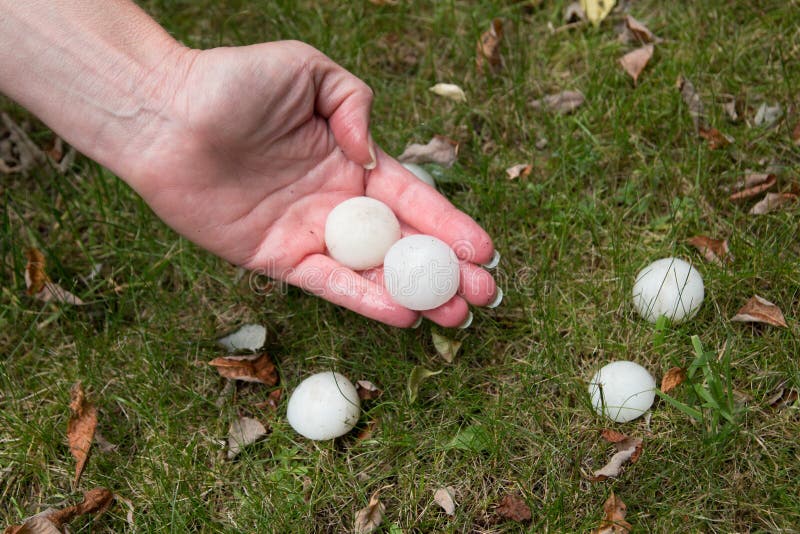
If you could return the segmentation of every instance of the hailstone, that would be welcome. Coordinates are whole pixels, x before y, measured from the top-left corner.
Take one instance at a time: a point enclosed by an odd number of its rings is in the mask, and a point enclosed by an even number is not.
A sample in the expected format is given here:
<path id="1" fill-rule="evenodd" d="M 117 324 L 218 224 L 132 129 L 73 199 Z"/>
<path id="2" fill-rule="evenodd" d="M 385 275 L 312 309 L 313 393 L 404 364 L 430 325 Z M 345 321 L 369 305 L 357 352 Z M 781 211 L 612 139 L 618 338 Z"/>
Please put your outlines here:
<path id="1" fill-rule="evenodd" d="M 627 361 L 616 361 L 606 365 L 597 372 L 591 380 L 589 387 L 589 392 L 594 409 L 600 415 L 604 415 L 616 422 L 626 422 L 634 419 L 645 413 L 652 406 L 655 396 L 655 380 L 645 368 L 635 362 Z"/>
<path id="2" fill-rule="evenodd" d="M 353 197 L 339 204 L 329 213 L 325 227 L 325 243 L 331 257 L 342 264 L 355 270 L 363 270 L 379 266 L 388 250 L 401 236 L 400 224 L 394 213 L 386 204 L 369 197 Z"/>
<path id="3" fill-rule="evenodd" d="M 384 259 L 384 283 L 389 293 L 396 302 L 407 308 L 420 311 L 433 309 L 447 302 L 456 294 L 460 279 L 459 263 L 455 253 L 447 244 L 435 237 L 427 235 L 413 235 L 397 241 L 389 250 Z"/>
<path id="4" fill-rule="evenodd" d="M 678 323 L 693 316 L 701 306 L 704 296 L 704 285 L 700 273 L 686 261 L 676 258 L 669 257 L 655 261 L 640 271 L 637 275 L 633 290 L 633 303 L 638 313 L 649 322 L 654 323 L 662 316 L 667 317 L 671 322 Z"/>
<path id="5" fill-rule="evenodd" d="M 290 426 L 301 435 L 312 440 L 325 440 L 342 436 L 351 430 L 357 422 L 360 414 L 360 402 L 355 386 L 344 376 L 335 372 L 328 371 L 315 374 L 302 381 L 293 392 L 288 402 L 287 417 Z"/>

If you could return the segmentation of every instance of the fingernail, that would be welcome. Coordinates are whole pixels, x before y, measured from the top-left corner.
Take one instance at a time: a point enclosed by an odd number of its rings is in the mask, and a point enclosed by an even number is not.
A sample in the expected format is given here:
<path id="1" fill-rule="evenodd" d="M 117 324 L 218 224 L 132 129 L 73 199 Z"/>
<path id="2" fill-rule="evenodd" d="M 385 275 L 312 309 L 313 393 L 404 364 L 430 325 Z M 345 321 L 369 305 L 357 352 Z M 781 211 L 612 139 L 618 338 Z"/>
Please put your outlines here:
<path id="1" fill-rule="evenodd" d="M 472 312 L 469 312 L 469 314 L 466 320 L 460 325 L 457 328 L 461 329 L 465 329 L 469 327 L 472 323 L 474 317 Z"/>
<path id="2" fill-rule="evenodd" d="M 496 249 L 492 258 L 488 263 L 482 265 L 486 268 L 491 269 L 496 268 L 500 261 L 500 254 Z"/>
<path id="3" fill-rule="evenodd" d="M 372 170 L 376 167 L 377 163 L 376 155 L 375 153 L 374 142 L 370 134 L 368 141 L 368 146 L 371 162 L 363 166 L 367 170 Z"/>
<path id="4" fill-rule="evenodd" d="M 423 319 L 422 315 L 419 315 L 417 319 L 410 327 L 412 329 L 417 329 L 422 323 Z"/>
<path id="5" fill-rule="evenodd" d="M 493 302 L 487 305 L 487 308 L 492 309 L 498 307 L 501 303 L 503 299 L 504 295 L 503 290 L 499 287 L 497 287 L 497 291 L 496 296 Z"/>

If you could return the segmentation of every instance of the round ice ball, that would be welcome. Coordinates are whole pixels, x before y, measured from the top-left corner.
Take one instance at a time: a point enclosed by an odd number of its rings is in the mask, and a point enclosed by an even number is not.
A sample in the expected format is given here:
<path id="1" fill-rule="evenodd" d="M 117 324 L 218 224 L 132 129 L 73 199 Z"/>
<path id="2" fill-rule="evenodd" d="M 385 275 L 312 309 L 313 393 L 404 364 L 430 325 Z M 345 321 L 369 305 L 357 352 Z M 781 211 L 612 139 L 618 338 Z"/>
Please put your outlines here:
<path id="1" fill-rule="evenodd" d="M 408 170 L 414 174 L 418 179 L 427 184 L 435 188 L 435 182 L 433 177 L 429 172 L 419 165 L 411 163 L 403 163 L 402 165 Z"/>
<path id="2" fill-rule="evenodd" d="M 379 266 L 389 248 L 401 237 L 400 224 L 392 210 L 385 204 L 375 199 L 367 197 L 354 197 L 339 204 L 329 213 L 325 227 L 325 243 L 331 257 L 346 266 L 355 270 L 362 270 Z"/>
<path id="3" fill-rule="evenodd" d="M 704 286 L 702 278 L 699 272 L 687 262 L 677 258 L 669 257 L 655 261 L 640 271 L 637 275 L 633 290 L 633 303 L 638 313 L 649 322 L 654 323 L 663 315 L 675 324 L 693 316 L 701 306 L 704 296 Z"/>
<path id="4" fill-rule="evenodd" d="M 292 428 L 304 437 L 314 440 L 325 440 L 342 436 L 351 430 L 357 422 L 360 414 L 360 402 L 355 386 L 344 376 L 335 372 L 328 371 L 312 375 L 301 382 L 293 392 L 288 402 L 287 419 Z"/>
<path id="5" fill-rule="evenodd" d="M 597 372 L 592 379 L 589 386 L 589 392 L 594 409 L 598 414 L 603 415 L 616 422 L 626 422 L 634 419 L 645 413 L 652 406 L 655 396 L 655 380 L 645 368 L 635 362 L 627 361 L 616 361 L 606 365 Z"/>
<path id="6" fill-rule="evenodd" d="M 413 310 L 428 310 L 438 307 L 450 300 L 457 292 L 460 276 L 458 260 L 454 252 L 446 243 L 435 237 L 427 235 L 413 235 L 400 240 L 391 247 L 384 258 L 384 276 L 385 286 L 394 300 L 401 305 Z"/>

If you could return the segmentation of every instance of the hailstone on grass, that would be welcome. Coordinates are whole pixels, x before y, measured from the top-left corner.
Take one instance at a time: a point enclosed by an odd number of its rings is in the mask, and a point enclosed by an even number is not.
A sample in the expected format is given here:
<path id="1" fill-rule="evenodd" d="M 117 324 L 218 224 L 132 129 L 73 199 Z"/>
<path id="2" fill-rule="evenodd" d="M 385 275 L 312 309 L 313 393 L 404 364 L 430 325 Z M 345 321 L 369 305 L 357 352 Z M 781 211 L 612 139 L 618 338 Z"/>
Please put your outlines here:
<path id="1" fill-rule="evenodd" d="M 603 415 L 616 422 L 625 422 L 635 419 L 643 414 L 650 408 L 654 401 L 656 384 L 654 379 L 646 369 L 637 363 L 629 361 L 616 361 L 606 365 L 597 372 L 590 381 L 589 392 L 594 409 L 599 415 Z"/>
<path id="2" fill-rule="evenodd" d="M 640 271 L 637 275 L 633 290 L 633 300 L 634 306 L 641 317 L 652 323 L 656 322 L 660 317 L 664 316 L 674 323 L 678 323 L 693 316 L 701 306 L 704 296 L 704 286 L 702 278 L 699 272 L 687 262 L 677 258 L 669 257 L 655 261 Z"/>
<path id="3" fill-rule="evenodd" d="M 325 227 L 325 243 L 331 257 L 345 266 L 355 270 L 364 270 L 381 265 L 386 252 L 401 236 L 400 224 L 394 213 L 386 204 L 369 197 L 353 197 L 339 204 L 329 213 Z"/>
<path id="4" fill-rule="evenodd" d="M 384 284 L 394 301 L 409 309 L 421 311 L 433 309 L 447 302 L 456 294 L 460 279 L 460 269 L 458 260 L 452 248 L 436 237 L 421 234 L 407 237 L 396 242 L 388 251 L 384 260 Z"/>
<path id="5" fill-rule="evenodd" d="M 287 420 L 294 430 L 308 439 L 317 440 L 325 440 L 342 436 L 351 430 L 357 422 L 360 414 L 360 402 L 355 386 L 344 376 L 335 372 L 328 371 L 315 374 L 303 380 L 293 392 L 288 402 L 287 411 Z"/>

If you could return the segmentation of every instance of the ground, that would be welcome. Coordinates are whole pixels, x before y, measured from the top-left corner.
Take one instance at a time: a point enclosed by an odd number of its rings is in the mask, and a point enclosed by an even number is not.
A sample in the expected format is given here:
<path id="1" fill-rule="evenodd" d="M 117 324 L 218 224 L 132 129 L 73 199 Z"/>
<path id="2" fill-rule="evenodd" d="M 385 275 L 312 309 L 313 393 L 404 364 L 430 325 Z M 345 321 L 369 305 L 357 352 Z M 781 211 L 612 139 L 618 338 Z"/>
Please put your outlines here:
<path id="1" fill-rule="evenodd" d="M 444 331 L 427 322 L 414 331 L 384 327 L 295 290 L 254 291 L 263 284 L 183 240 L 163 225 L 122 181 L 82 157 L 64 176 L 42 166 L 27 175 L 0 176 L 0 280 L 0 524 L 12 524 L 48 506 L 61 506 L 81 496 L 71 485 L 75 466 L 65 438 L 70 387 L 81 380 L 99 410 L 99 432 L 117 447 L 111 452 L 93 451 L 80 488 L 106 486 L 132 503 L 133 525 L 122 502 L 94 521 L 84 517 L 73 524 L 75 532 L 344 532 L 377 489 L 386 508 L 383 532 L 576 532 L 599 526 L 604 502 L 612 490 L 628 505 L 627 519 L 638 532 L 794 532 L 800 524 L 800 414 L 798 401 L 771 407 L 775 391 L 800 387 L 800 244 L 797 206 L 760 216 L 747 214 L 754 201 L 731 202 L 726 189 L 751 170 L 776 172 L 780 191 L 800 184 L 800 156 L 791 134 L 799 119 L 800 12 L 796 2 L 630 2 L 627 10 L 663 40 L 635 86 L 617 60 L 635 46 L 617 41 L 618 12 L 596 28 L 585 23 L 562 29 L 564 2 L 459 2 L 414 3 L 148 0 L 140 3 L 175 36 L 190 46 L 236 45 L 287 38 L 309 41 L 374 88 L 373 137 L 391 154 L 439 133 L 460 141 L 459 159 L 451 169 L 432 168 L 443 194 L 487 228 L 503 258 L 496 276 L 507 297 L 496 310 L 475 310 L 475 323 L 466 331 Z M 265 400 L 271 388 L 244 384 L 218 402 L 224 382 L 206 362 L 222 354 L 214 339 L 244 323 L 264 324 L 283 387 L 291 388 L 310 373 L 328 369 L 375 382 L 385 393 L 367 404 L 361 422 L 378 421 L 371 438 L 314 443 L 297 436 L 285 421 L 286 394 L 275 412 L 253 406 Z M 586 390 L 592 372 L 609 361 L 628 358 L 644 365 L 659 379 L 671 366 L 687 366 L 693 358 L 692 334 L 719 356 L 709 369 L 738 409 L 734 424 L 715 430 L 657 398 L 650 418 L 619 425 L 594 415 Z M 694 320 L 658 331 L 637 317 L 629 299 L 635 273 L 648 262 L 670 254 L 693 261 L 706 281 L 706 300 Z M 91 303 L 85 307 L 43 304 L 24 295 L 25 249 L 31 245 L 44 251 L 50 276 Z M 613 449 L 598 436 L 605 426 L 643 438 L 643 455 L 616 479 L 592 483 L 585 478 L 609 459 Z M 736 140 L 716 151 L 697 135 L 675 82 L 680 74 L 693 82 L 706 106 L 709 123 Z M 475 70 L 475 44 L 495 17 L 504 19 L 503 70 L 484 76 Z M 231 462 L 223 448 L 229 425 L 239 415 L 258 417 L 271 431 Z M 728 321 L 754 293 L 778 304 L 787 318 L 788 329 Z M 784 115 L 770 128 L 754 126 L 753 114 L 732 124 L 720 106 L 729 94 L 755 110 L 763 103 L 780 104 Z M 530 100 L 565 89 L 582 90 L 587 102 L 570 116 L 533 110 Z M 708 262 L 685 241 L 698 233 L 728 239 L 735 261 L 722 267 Z M 533 512 L 528 524 L 499 520 L 494 507 L 508 492 L 520 493 Z M 434 352 L 431 331 L 464 341 L 453 363 L 446 363 Z M 414 403 L 406 391 L 407 377 L 416 364 L 444 371 L 424 382 Z M 463 86 L 467 103 L 449 101 L 427 91 L 437 81 Z M 453 485 L 458 505 L 449 518 L 433 502 L 434 490 Z M 484 438 L 469 451 L 447 446 L 463 428 L 480 429 Z M 524 161 L 533 164 L 529 176 L 509 180 L 504 169 Z M 672 393 L 684 403 L 699 405 L 686 383 Z M 6 101 L 2 106 L 20 121 L 30 117 Z M 35 138 L 46 144 L 50 134 L 34 122 Z M 81 281 L 97 263 L 104 265 L 97 278 Z"/>

